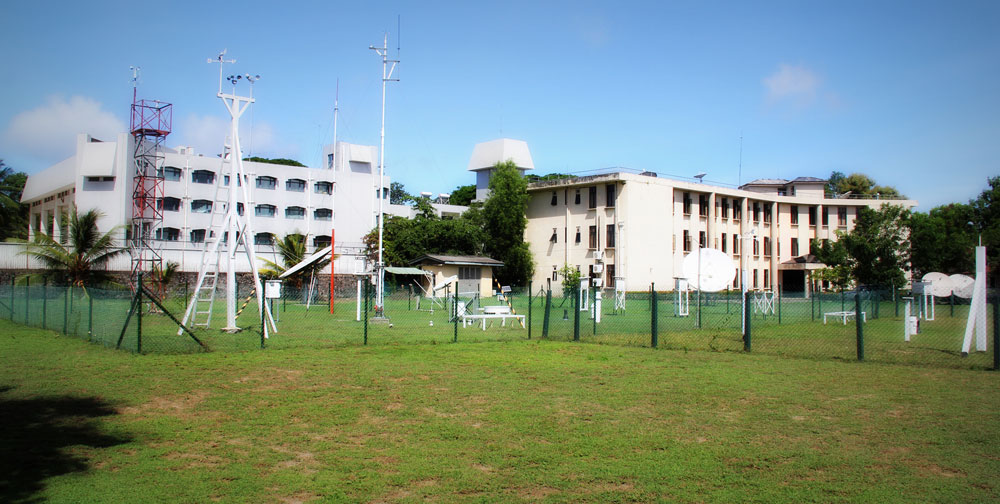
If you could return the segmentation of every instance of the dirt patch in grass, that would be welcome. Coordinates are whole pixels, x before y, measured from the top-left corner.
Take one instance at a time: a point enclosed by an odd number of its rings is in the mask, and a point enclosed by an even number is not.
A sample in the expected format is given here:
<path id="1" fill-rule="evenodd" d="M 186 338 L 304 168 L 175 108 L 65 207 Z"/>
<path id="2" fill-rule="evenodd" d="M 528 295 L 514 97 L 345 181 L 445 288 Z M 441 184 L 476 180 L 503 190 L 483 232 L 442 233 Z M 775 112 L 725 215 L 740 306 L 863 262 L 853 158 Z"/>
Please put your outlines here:
<path id="1" fill-rule="evenodd" d="M 147 403 L 137 406 L 120 407 L 118 413 L 124 416 L 139 416 L 143 417 L 161 415 L 171 416 L 182 419 L 190 419 L 200 415 L 192 412 L 198 405 L 202 404 L 210 394 L 209 390 L 199 389 L 182 395 L 162 396 L 154 396 Z"/>

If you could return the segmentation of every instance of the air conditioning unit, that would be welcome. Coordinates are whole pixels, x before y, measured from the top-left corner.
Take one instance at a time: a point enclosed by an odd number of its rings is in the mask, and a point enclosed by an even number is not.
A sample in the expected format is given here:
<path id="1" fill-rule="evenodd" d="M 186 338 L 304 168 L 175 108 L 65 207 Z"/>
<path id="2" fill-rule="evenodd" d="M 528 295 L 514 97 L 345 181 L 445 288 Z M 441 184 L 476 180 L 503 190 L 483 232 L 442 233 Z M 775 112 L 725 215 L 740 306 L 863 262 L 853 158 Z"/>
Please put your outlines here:
<path id="1" fill-rule="evenodd" d="M 595 274 L 598 273 L 603 273 L 604 268 L 602 267 L 605 266 L 601 263 L 598 263 L 593 266 L 593 271 Z"/>
<path id="2" fill-rule="evenodd" d="M 604 250 L 594 251 L 594 257 L 596 261 L 603 261 L 604 259 Z"/>
<path id="3" fill-rule="evenodd" d="M 599 288 L 603 287 L 603 279 L 601 278 L 594 278 L 590 280 L 594 288 Z M 595 268 L 595 272 L 597 272 L 596 270 Z"/>

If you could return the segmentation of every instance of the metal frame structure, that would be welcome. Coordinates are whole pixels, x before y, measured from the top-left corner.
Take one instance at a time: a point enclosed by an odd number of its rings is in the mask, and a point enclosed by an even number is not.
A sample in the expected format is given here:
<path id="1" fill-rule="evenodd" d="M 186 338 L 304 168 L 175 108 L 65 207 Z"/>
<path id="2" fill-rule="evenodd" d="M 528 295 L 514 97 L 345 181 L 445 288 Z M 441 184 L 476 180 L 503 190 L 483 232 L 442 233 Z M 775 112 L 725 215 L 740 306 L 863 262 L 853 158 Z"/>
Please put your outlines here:
<path id="1" fill-rule="evenodd" d="M 153 100 L 137 100 L 136 93 L 137 67 L 133 67 L 133 100 L 130 117 L 130 131 L 133 138 L 133 186 L 131 220 L 129 230 L 128 247 L 131 260 L 130 283 L 133 292 L 140 290 L 141 272 L 147 272 L 156 275 L 163 273 L 162 255 L 155 237 L 155 231 L 161 227 L 163 220 L 162 201 L 164 194 L 164 179 L 161 170 L 163 161 L 162 144 L 171 131 L 172 117 L 172 104 Z M 162 299 L 163 293 L 159 288 L 156 292 Z"/>
<path id="2" fill-rule="evenodd" d="M 378 256 L 374 271 L 376 287 L 375 310 L 376 318 L 384 317 L 384 283 L 383 236 L 383 228 L 384 214 L 383 205 L 385 197 L 384 190 L 384 158 L 385 136 L 385 108 L 386 82 L 400 80 L 392 77 L 399 60 L 387 60 L 387 34 L 385 34 L 382 48 L 371 45 L 369 49 L 374 50 L 382 59 L 382 89 L 379 170 L 379 185 L 376 189 L 376 195 L 378 199 L 378 212 L 377 216 L 378 232 Z"/>

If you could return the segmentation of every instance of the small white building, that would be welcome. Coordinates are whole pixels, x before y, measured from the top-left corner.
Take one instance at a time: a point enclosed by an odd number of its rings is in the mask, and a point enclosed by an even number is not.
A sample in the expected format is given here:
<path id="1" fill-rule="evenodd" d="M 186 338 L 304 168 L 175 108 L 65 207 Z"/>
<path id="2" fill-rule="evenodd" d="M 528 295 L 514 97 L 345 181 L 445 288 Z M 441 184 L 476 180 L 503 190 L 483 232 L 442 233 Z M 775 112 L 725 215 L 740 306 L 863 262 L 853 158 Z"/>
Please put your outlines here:
<path id="1" fill-rule="evenodd" d="M 471 155 L 468 169 L 476 174 L 476 201 L 483 201 L 489 196 L 489 181 L 495 165 L 501 162 L 512 161 L 519 170 L 522 176 L 529 170 L 534 170 L 534 164 L 527 143 L 520 140 L 503 138 L 476 144 Z"/>

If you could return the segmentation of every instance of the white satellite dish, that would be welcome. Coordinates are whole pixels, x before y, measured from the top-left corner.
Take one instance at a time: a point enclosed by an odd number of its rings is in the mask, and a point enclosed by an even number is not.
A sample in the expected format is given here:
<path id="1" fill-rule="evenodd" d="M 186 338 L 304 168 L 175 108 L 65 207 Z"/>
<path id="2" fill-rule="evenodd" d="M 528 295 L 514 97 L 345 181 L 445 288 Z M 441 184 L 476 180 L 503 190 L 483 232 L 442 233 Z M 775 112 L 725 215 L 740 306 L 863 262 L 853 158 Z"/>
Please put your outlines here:
<path id="1" fill-rule="evenodd" d="M 969 299 L 973 297 L 974 283 L 974 279 L 966 275 L 960 274 L 954 274 L 949 277 L 953 287 L 953 292 L 955 296 L 966 299 Z"/>
<path id="2" fill-rule="evenodd" d="M 937 297 L 947 297 L 952 294 L 954 285 L 949 276 L 939 272 L 931 272 L 926 274 L 922 277 L 922 281 L 930 285 L 929 293 Z"/>
<path id="3" fill-rule="evenodd" d="M 697 253 L 693 253 L 684 258 L 682 265 L 683 275 L 689 280 L 690 288 L 707 292 L 718 292 L 731 285 L 736 273 L 736 268 L 731 256 L 715 249 L 701 248 Z"/>

